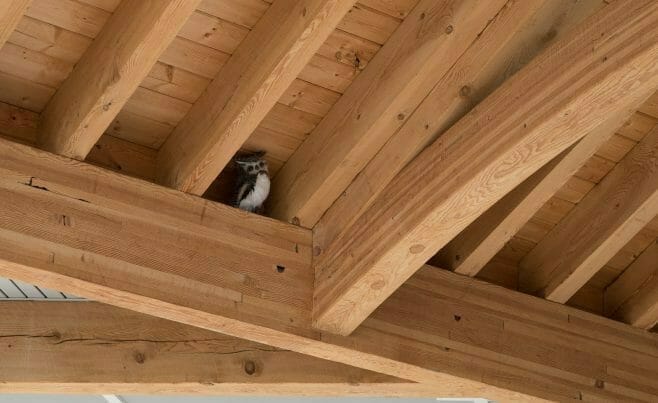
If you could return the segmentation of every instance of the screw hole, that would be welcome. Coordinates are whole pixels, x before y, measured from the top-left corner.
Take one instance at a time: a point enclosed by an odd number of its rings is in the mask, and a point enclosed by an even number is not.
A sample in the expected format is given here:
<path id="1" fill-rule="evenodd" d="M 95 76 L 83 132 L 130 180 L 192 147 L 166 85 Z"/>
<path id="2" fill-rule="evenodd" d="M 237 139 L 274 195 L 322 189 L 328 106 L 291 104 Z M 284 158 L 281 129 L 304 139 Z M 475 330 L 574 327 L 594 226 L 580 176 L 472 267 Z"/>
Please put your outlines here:
<path id="1" fill-rule="evenodd" d="M 457 322 L 461 320 L 461 316 L 459 315 L 453 315 L 455 321 L 457 321 Z"/>
<path id="2" fill-rule="evenodd" d="M 278 273 L 283 273 L 285 270 L 285 266 L 280 265 L 276 265 L 276 269 Z"/>

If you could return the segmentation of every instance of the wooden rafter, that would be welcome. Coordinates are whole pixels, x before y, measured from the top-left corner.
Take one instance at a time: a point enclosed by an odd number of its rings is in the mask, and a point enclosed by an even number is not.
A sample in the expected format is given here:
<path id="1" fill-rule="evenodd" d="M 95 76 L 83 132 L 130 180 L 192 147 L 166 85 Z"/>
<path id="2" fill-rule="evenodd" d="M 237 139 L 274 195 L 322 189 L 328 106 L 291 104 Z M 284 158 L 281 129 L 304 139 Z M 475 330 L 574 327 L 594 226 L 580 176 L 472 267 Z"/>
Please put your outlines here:
<path id="1" fill-rule="evenodd" d="M 312 274 L 310 270 L 310 234 L 307 230 L 253 215 L 15 143 L 0 140 L 0 275 L 10 277 L 186 324 L 418 382 L 430 383 L 436 396 L 485 396 L 503 401 L 528 401 L 533 396 L 559 400 L 584 396 L 593 399 L 624 400 L 632 396 L 650 400 L 658 397 L 658 389 L 647 380 L 658 374 L 657 336 L 593 315 L 427 266 L 368 319 L 351 337 L 320 333 L 311 328 Z"/>
<path id="2" fill-rule="evenodd" d="M 271 6 L 224 66 L 202 96 L 163 145 L 158 157 L 158 181 L 168 186 L 194 194 L 203 194 L 244 143 L 345 15 L 356 1 L 350 0 L 279 0 Z"/>
<path id="3" fill-rule="evenodd" d="M 504 197 L 471 224 L 441 250 L 437 257 L 437 263 L 458 273 L 473 276 L 479 273 L 484 267 L 518 231 L 568 180 L 602 145 L 608 141 L 639 105 L 631 105 L 631 110 L 623 109 L 609 118 L 570 149 L 563 152 Z"/>
<path id="4" fill-rule="evenodd" d="M 544 2 L 526 1 L 511 3 L 498 14 L 437 84 L 424 101 L 410 117 L 408 122 L 397 131 L 325 213 L 314 228 L 314 247 L 324 250 L 366 210 L 394 177 L 428 145 L 498 86 L 506 76 L 518 71 L 529 58 L 549 44 L 541 32 L 556 32 L 554 40 L 559 39 L 582 19 L 602 6 L 594 2 L 575 3 L 562 1 L 552 1 Z M 565 14 L 572 16 L 564 19 Z"/>
<path id="5" fill-rule="evenodd" d="M 200 0 L 170 0 L 156 1 L 126 0 L 121 3 L 104 28 L 86 52 L 43 112 L 39 140 L 41 147 L 55 153 L 83 160 L 138 87 L 196 7 Z"/>
<path id="6" fill-rule="evenodd" d="M 613 284 L 606 288 L 604 296 L 604 307 L 606 314 L 638 327 L 649 329 L 658 324 L 658 242 L 654 241 L 624 272 Z"/>
<path id="7" fill-rule="evenodd" d="M 0 393 L 79 393 L 98 394 L 121 393 L 141 394 L 168 393 L 240 395 L 245 394 L 280 395 L 380 395 L 385 396 L 406 395 L 432 395 L 431 386 L 407 382 L 388 376 L 259 344 L 252 342 L 93 302 L 70 303 L 13 301 L 0 303 L 0 338 L 3 342 L 0 346 L 2 357 Z"/>
<path id="8" fill-rule="evenodd" d="M 7 0 L 4 1 L 0 10 L 0 49 L 2 47 L 16 27 L 22 17 L 25 13 L 30 4 L 31 0 Z"/>
<path id="9" fill-rule="evenodd" d="M 379 149 L 408 118 L 433 87 L 502 7 L 505 1 L 421 0 L 320 123 L 290 158 L 275 178 L 268 206 L 272 216 L 285 221 L 299 222 L 303 226 L 311 228 Z"/>
<path id="10" fill-rule="evenodd" d="M 315 261 L 316 279 L 314 294 L 314 324 L 321 329 L 348 335 L 383 301 L 439 250 L 467 226 L 516 186 L 611 115 L 630 105 L 636 105 L 649 96 L 658 84 L 658 43 L 653 39 L 658 33 L 658 2 L 621 1 L 610 5 L 586 20 L 579 28 L 540 55 L 446 132 L 397 175 L 365 213 L 356 221 Z"/>
<path id="11" fill-rule="evenodd" d="M 85 160 L 90 163 L 109 168 L 124 174 L 152 181 L 155 177 L 155 165 L 156 151 L 110 135 L 103 135 L 94 146 Z M 39 128 L 40 116 L 34 112 L 0 102 L 0 135 L 25 144 L 36 146 Z"/>
<path id="12" fill-rule="evenodd" d="M 519 279 L 522 289 L 558 302 L 566 302 L 614 256 L 624 245 L 658 214 L 658 127 L 653 130 L 591 191 L 584 198 L 521 262 L 521 269 Z"/>

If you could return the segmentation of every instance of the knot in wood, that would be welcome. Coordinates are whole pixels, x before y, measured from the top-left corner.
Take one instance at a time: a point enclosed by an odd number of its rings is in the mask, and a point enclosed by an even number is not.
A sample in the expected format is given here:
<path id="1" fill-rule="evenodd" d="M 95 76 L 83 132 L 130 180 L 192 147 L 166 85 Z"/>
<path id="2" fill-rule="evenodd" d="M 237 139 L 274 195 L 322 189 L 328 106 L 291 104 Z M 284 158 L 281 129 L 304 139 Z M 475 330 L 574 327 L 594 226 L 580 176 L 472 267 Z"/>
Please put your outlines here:
<path id="1" fill-rule="evenodd" d="M 140 352 L 136 352 L 134 355 L 134 357 L 135 361 L 139 364 L 143 364 L 145 362 L 146 358 L 144 354 Z"/>
<path id="2" fill-rule="evenodd" d="M 383 279 L 379 279 L 379 280 L 373 282 L 370 287 L 371 287 L 372 290 L 379 290 L 383 288 L 386 284 L 386 283 Z"/>
<path id="3" fill-rule="evenodd" d="M 250 360 L 249 360 L 244 363 L 244 369 L 245 373 L 249 375 L 253 375 L 256 371 L 256 366 L 254 362 Z"/>

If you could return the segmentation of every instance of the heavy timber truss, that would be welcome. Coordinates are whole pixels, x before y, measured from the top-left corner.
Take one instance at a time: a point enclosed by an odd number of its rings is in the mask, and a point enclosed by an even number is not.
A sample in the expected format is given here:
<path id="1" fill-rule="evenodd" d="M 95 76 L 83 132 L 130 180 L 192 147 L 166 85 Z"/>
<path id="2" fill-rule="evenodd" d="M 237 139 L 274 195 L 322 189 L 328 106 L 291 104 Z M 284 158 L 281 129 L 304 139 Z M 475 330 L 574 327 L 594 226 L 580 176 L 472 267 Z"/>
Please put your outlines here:
<path id="1" fill-rule="evenodd" d="M 0 5 L 0 361 L 0 392 L 358 395 L 484 397 L 501 401 L 658 401 L 658 9 L 654 0 L 60 0 L 1 0 Z M 235 153 L 265 149 L 273 178 L 265 217 L 227 206 Z M 36 301 L 30 293 L 61 301 Z"/>

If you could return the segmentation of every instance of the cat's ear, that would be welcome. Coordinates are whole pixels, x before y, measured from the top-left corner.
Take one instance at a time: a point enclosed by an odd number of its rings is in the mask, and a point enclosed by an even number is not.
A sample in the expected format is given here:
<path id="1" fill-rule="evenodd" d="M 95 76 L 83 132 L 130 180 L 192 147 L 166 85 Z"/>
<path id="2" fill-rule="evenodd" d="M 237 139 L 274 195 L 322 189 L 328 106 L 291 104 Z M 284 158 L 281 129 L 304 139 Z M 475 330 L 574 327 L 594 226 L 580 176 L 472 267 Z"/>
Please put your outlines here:
<path id="1" fill-rule="evenodd" d="M 253 154 L 254 157 L 260 159 L 264 158 L 264 157 L 266 153 L 265 151 L 258 151 Z"/>

